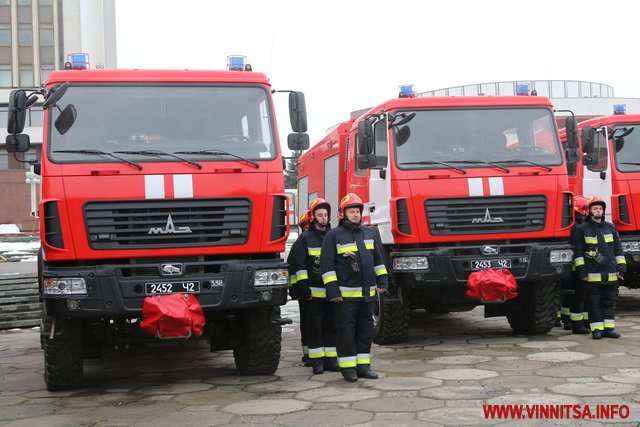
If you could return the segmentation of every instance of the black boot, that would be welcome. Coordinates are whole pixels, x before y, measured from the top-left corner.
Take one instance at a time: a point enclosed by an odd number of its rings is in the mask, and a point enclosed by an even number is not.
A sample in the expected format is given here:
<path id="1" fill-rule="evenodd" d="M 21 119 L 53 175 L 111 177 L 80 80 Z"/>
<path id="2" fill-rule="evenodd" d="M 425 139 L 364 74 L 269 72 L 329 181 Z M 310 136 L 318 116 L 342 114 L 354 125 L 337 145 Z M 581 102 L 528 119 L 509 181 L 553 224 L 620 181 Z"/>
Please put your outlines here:
<path id="1" fill-rule="evenodd" d="M 346 368 L 341 370 L 342 375 L 345 380 L 349 382 L 357 382 L 358 378 L 358 376 L 355 368 Z"/>
<path id="2" fill-rule="evenodd" d="M 561 321 L 560 317 L 557 317 L 554 324 L 554 327 L 561 327 L 563 326 Z"/>
<path id="3" fill-rule="evenodd" d="M 580 322 L 573 322 L 572 329 L 572 334 L 587 334 L 590 332 L 588 328 L 584 327 L 584 325 Z"/>
<path id="4" fill-rule="evenodd" d="M 336 358 L 334 357 L 325 357 L 324 362 L 324 369 L 325 371 L 336 372 L 340 372 L 340 368 Z"/>
<path id="5" fill-rule="evenodd" d="M 601 330 L 595 330 L 593 331 L 592 332 L 592 338 L 596 340 L 598 340 L 602 338 L 603 336 L 603 331 Z"/>
<path id="6" fill-rule="evenodd" d="M 371 370 L 369 365 L 364 365 L 362 366 L 358 366 L 357 371 L 357 375 L 359 378 L 374 379 L 378 379 L 378 374 L 375 372 Z"/>
<path id="7" fill-rule="evenodd" d="M 310 362 L 314 376 L 315 375 L 324 373 L 324 358 L 312 358 L 314 359 L 310 359 Z"/>
<path id="8" fill-rule="evenodd" d="M 608 338 L 612 338 L 616 339 L 621 337 L 621 334 L 620 334 L 612 329 L 605 329 L 603 336 Z"/>

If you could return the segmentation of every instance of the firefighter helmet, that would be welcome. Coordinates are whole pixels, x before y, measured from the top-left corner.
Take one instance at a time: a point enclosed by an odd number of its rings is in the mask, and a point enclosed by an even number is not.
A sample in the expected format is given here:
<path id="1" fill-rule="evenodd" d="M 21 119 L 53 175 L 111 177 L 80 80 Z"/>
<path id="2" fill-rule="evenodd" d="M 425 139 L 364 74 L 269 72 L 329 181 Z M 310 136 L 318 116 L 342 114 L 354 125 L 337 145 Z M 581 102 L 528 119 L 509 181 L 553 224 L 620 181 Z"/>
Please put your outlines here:
<path id="1" fill-rule="evenodd" d="M 602 206 L 603 210 L 606 210 L 606 202 L 599 196 L 594 196 L 589 199 L 588 204 L 588 209 L 590 210 L 592 206 L 597 205 L 598 205 Z"/>
<path id="2" fill-rule="evenodd" d="M 346 209 L 352 207 L 356 207 L 360 209 L 361 215 L 364 208 L 364 204 L 359 196 L 353 193 L 349 193 L 342 198 L 339 204 L 339 218 L 344 220 L 344 213 Z"/>
<path id="3" fill-rule="evenodd" d="M 309 214 L 309 221 L 314 223 L 315 219 L 315 211 L 318 209 L 326 209 L 330 218 L 331 214 L 331 206 L 329 202 L 322 198 L 315 198 L 311 203 L 308 210 Z"/>
<path id="4" fill-rule="evenodd" d="M 302 231 L 306 231 L 309 227 L 309 215 L 308 211 L 304 211 L 300 216 L 298 224 Z"/>
<path id="5" fill-rule="evenodd" d="M 574 210 L 579 213 L 586 216 L 589 212 L 589 199 L 586 197 L 582 195 L 575 195 L 574 198 L 573 202 L 574 206 Z"/>

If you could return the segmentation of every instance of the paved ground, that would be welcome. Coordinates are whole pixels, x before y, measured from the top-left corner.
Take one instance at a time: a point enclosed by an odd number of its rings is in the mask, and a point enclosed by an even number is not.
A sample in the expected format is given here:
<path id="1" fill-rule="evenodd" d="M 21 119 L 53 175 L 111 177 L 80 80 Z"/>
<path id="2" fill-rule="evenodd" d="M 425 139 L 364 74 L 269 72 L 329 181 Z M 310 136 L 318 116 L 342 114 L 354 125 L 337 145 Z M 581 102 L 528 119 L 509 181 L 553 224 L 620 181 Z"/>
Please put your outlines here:
<path id="1" fill-rule="evenodd" d="M 231 352 L 209 353 L 205 342 L 192 342 L 159 350 L 151 348 L 131 350 L 126 357 L 116 356 L 86 363 L 86 387 L 75 391 L 51 393 L 46 391 L 42 378 L 42 358 L 37 330 L 0 331 L 0 426 L 195 426 L 248 424 L 287 426 L 343 425 L 372 426 L 402 425 L 411 426 L 446 425 L 599 425 L 605 421 L 559 420 L 484 420 L 482 404 L 589 405 L 595 414 L 595 405 L 629 405 L 630 417 L 624 420 L 618 417 L 606 421 L 613 425 L 636 425 L 640 419 L 640 293 L 627 291 L 621 296 L 618 323 L 623 339 L 594 341 L 588 336 L 576 336 L 557 328 L 546 336 L 528 337 L 513 335 L 503 318 L 483 319 L 481 310 L 435 316 L 415 311 L 409 341 L 405 344 L 385 347 L 373 346 L 373 362 L 382 379 L 349 384 L 342 380 L 338 372 L 312 376 L 309 368 L 301 367 L 297 323 L 285 329 L 280 369 L 273 376 L 242 377 L 235 374 Z M 297 306 L 290 302 L 283 311 L 297 322 Z"/>

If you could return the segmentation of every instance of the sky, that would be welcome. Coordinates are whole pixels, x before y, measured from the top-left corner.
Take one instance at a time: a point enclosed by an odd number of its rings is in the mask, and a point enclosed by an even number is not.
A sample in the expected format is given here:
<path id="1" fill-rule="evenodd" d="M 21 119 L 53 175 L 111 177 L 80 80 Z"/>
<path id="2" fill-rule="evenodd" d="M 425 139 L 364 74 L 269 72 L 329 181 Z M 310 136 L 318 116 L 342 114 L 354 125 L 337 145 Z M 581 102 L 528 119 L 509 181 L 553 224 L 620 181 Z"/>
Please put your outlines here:
<path id="1" fill-rule="evenodd" d="M 588 0 L 484 1 L 463 0 L 433 1 L 325 0 L 321 1 L 259 0 L 116 0 L 118 68 L 225 69 L 227 55 L 246 55 L 254 70 L 266 73 L 275 89 L 299 90 L 305 93 L 311 145 L 320 140 L 331 126 L 349 119 L 351 111 L 374 106 L 397 96 L 400 84 L 413 84 L 418 92 L 460 85 L 507 80 L 580 80 L 604 83 L 614 87 L 616 97 L 640 97 L 640 62 L 638 58 L 640 2 L 625 0 L 610 2 Z M 286 94 L 274 94 L 281 145 L 286 146 L 286 135 L 290 132 Z"/>

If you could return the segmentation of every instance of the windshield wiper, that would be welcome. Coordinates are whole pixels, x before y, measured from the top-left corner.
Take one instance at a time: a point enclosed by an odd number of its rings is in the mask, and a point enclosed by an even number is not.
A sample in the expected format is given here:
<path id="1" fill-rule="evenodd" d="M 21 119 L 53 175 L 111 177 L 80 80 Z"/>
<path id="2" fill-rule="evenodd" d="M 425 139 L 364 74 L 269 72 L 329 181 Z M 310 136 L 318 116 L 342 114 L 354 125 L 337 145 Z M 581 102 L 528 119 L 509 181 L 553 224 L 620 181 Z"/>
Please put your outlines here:
<path id="1" fill-rule="evenodd" d="M 235 154 L 226 151 L 220 150 L 202 150 L 198 151 L 178 151 L 173 154 L 180 154 L 203 155 L 210 155 L 229 156 L 235 158 L 239 160 L 247 163 L 255 167 L 256 169 L 260 167 L 258 163 L 244 158 Z"/>
<path id="2" fill-rule="evenodd" d="M 453 169 L 462 173 L 462 174 L 466 174 L 467 172 L 466 170 L 459 168 L 449 164 L 443 162 L 431 161 L 415 161 L 413 162 L 402 162 L 399 164 L 404 165 L 424 165 L 435 164 L 439 165 L 444 166 L 450 169 Z"/>
<path id="3" fill-rule="evenodd" d="M 638 162 L 622 162 L 619 164 L 633 165 L 640 166 L 640 163 Z"/>
<path id="4" fill-rule="evenodd" d="M 526 163 L 546 169 L 548 171 L 552 171 L 552 168 L 529 160 L 519 159 L 511 159 L 513 160 L 496 161 L 493 163 L 504 163 L 509 164 L 522 163 Z"/>
<path id="5" fill-rule="evenodd" d="M 202 169 L 202 165 L 171 153 L 166 152 L 159 150 L 142 150 L 138 151 L 116 151 L 113 153 L 136 155 L 155 156 L 159 157 L 163 156 L 168 156 L 179 160 L 187 163 L 191 165 L 195 166 L 200 169 Z"/>
<path id="6" fill-rule="evenodd" d="M 125 163 L 137 168 L 138 170 L 142 170 L 142 166 L 140 164 L 127 160 L 112 153 L 108 152 L 104 152 L 99 150 L 85 149 L 78 150 L 56 150 L 52 152 L 57 153 L 68 153 L 93 155 L 108 156 L 119 160 Z"/>
<path id="7" fill-rule="evenodd" d="M 474 164 L 487 164 L 504 171 L 508 173 L 510 173 L 510 169 L 504 167 L 492 162 L 483 161 L 479 160 L 448 160 L 445 162 L 449 163 L 453 163 Z"/>

